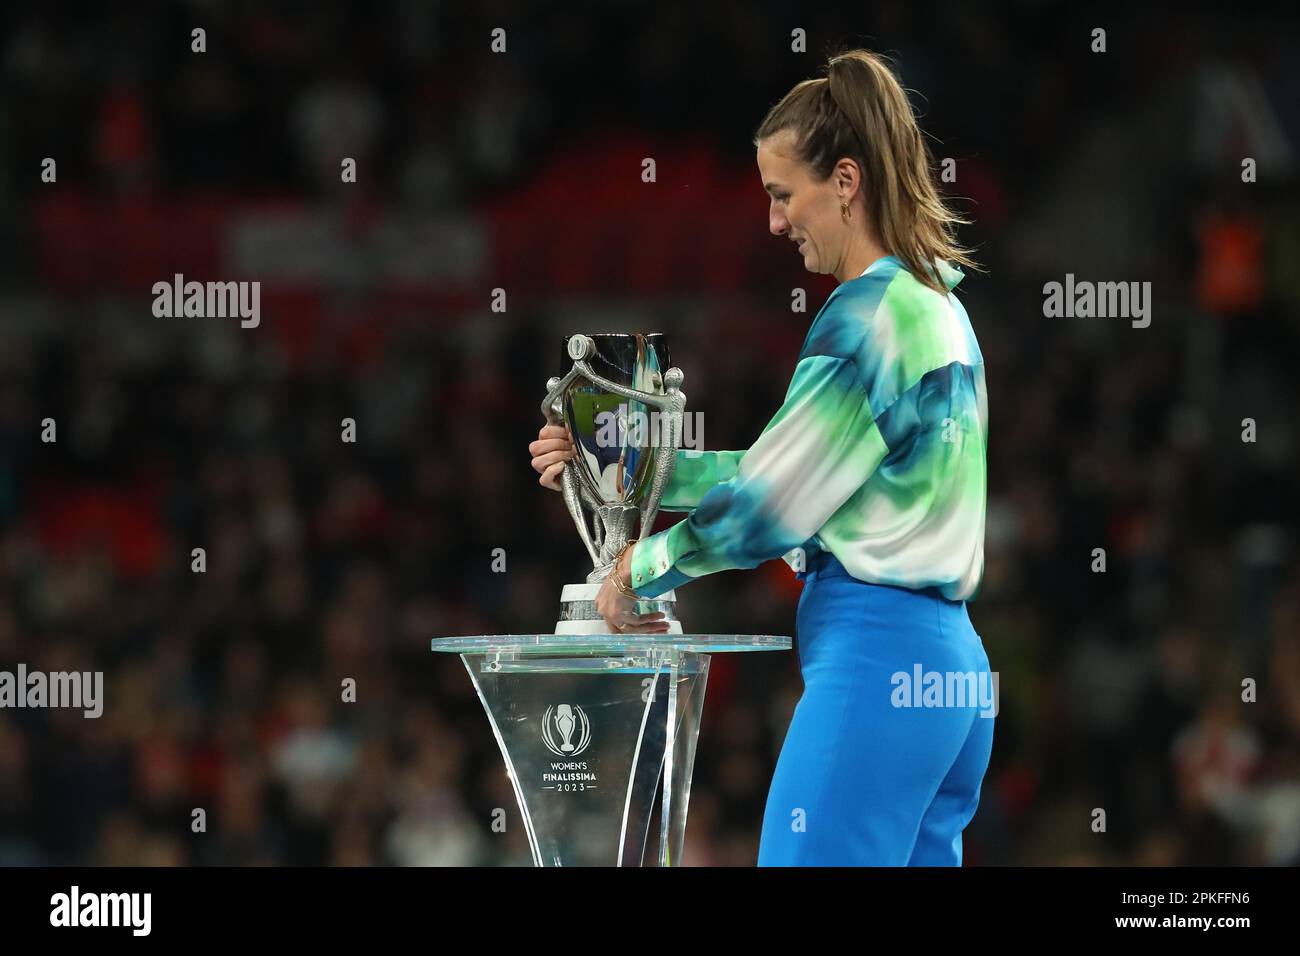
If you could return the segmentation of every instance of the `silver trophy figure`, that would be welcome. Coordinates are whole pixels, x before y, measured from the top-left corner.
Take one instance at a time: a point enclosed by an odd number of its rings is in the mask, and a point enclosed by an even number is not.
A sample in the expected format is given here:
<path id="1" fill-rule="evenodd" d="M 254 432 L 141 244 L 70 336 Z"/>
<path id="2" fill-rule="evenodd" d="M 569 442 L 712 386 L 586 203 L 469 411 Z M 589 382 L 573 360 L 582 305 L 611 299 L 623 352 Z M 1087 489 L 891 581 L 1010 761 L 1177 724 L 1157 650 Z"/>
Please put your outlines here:
<path id="1" fill-rule="evenodd" d="M 611 633 L 595 608 L 594 600 L 617 555 L 633 534 L 642 539 L 651 531 L 664 490 L 670 480 L 682 439 L 682 417 L 687 398 L 681 390 L 683 372 L 669 365 L 667 345 L 662 334 L 590 334 L 565 337 L 565 361 L 573 363 L 565 375 L 549 379 L 541 411 L 550 424 L 566 424 L 575 444 L 575 457 L 561 473 L 562 495 L 594 566 L 585 583 L 564 586 L 561 615 L 554 633 L 576 634 Z M 671 592 L 638 602 L 636 614 L 663 612 L 671 633 L 683 633 L 675 614 L 675 594 Z"/>

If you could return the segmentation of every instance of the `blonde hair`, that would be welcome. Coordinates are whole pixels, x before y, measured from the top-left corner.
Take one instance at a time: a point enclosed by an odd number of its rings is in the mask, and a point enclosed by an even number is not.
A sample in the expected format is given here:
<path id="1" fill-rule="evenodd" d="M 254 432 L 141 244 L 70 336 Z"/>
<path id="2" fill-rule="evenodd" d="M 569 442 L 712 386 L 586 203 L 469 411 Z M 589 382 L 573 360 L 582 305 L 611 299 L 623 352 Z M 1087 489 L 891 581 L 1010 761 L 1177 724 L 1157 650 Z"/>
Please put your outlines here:
<path id="1" fill-rule="evenodd" d="M 955 227 L 971 222 L 956 215 L 940 195 L 931 176 L 931 157 L 903 87 L 884 57 L 860 48 L 833 55 L 824 68 L 827 76 L 801 81 L 770 110 L 754 134 L 754 144 L 786 129 L 795 131 L 797 158 L 810 168 L 816 181 L 826 182 L 840 158 L 852 158 L 862 170 L 866 210 L 884 248 L 898 257 L 917 280 L 946 295 L 947 290 L 931 265 L 936 257 L 979 271 L 970 250 L 956 244 Z"/>

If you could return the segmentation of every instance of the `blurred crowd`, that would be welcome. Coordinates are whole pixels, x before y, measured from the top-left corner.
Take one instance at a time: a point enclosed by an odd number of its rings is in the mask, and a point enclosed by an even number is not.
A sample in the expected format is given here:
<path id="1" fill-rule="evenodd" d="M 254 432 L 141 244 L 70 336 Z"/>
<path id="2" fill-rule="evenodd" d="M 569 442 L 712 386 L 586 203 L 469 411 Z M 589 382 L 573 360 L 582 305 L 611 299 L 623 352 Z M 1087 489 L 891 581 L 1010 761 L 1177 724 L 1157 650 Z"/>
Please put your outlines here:
<path id="1" fill-rule="evenodd" d="M 396 2 L 379 6 L 336 3 L 181 4 L 14 13 L 0 43 L 0 669 L 104 670 L 104 716 L 57 710 L 0 710 L 0 864 L 528 865 L 530 860 L 509 780 L 466 672 L 455 656 L 431 654 L 431 637 L 551 630 L 562 585 L 586 575 L 586 557 L 558 496 L 539 488 L 525 452 L 567 331 L 665 331 L 709 448 L 745 448 L 779 406 L 809 321 L 833 285 L 807 276 L 770 235 L 749 136 L 772 101 L 823 61 L 829 43 L 859 43 L 894 54 L 937 156 L 958 159 L 954 195 L 984 267 L 959 287 L 987 360 L 991 423 L 985 580 L 969 611 L 1000 677 L 1001 710 L 980 809 L 965 838 L 967 864 L 1300 864 L 1300 557 L 1296 547 L 1300 326 L 1299 33 L 1266 21 L 1119 16 L 1107 21 L 1107 52 L 1090 51 L 1092 22 L 1037 4 L 877 3 L 862 20 L 785 3 L 640 6 L 620 1 L 561 11 L 543 4 Z M 259 329 L 222 319 L 154 319 L 147 290 L 68 280 L 68 248 L 47 225 L 75 205 L 213 196 L 314 209 L 358 208 L 483 224 L 484 257 L 468 256 L 457 296 L 431 291 L 394 305 L 377 261 L 356 262 L 357 283 L 322 274 L 293 307 L 270 288 Z M 522 234 L 536 248 L 603 215 L 578 193 L 538 190 L 548 156 L 577 157 L 624 133 L 690 144 L 715 170 L 678 209 L 675 227 L 762 248 L 707 282 L 665 270 L 662 293 L 611 293 L 624 271 L 602 265 L 598 297 L 547 294 L 539 278 L 502 313 L 490 310 L 490 289 L 519 287 L 497 250 Z M 768 782 L 801 685 L 793 653 L 714 657 L 690 803 L 686 865 L 753 865 Z M 792 635 L 799 583 L 781 561 L 680 588 L 679 612 L 693 631 Z M 1153 321 L 1044 318 L 1042 284 L 1066 276 L 1153 283 Z M 216 262 L 231 262 L 230 234 L 181 217 L 141 227 L 159 247 L 202 236 Z M 669 260 L 632 215 L 612 225 L 637 268 Z M 568 173 L 609 192 L 616 169 L 596 162 Z M 356 191 L 339 183 L 339 155 L 358 158 Z M 792 287 L 809 288 L 809 312 L 790 313 Z M 808 31 L 808 54 L 788 51 L 792 28 Z M 45 156 L 58 158 L 58 183 L 39 182 Z M 496 26 L 507 28 L 505 56 L 488 48 Z M 206 53 L 191 53 L 194 26 L 206 27 Z M 500 217 L 527 207 L 521 234 Z"/>

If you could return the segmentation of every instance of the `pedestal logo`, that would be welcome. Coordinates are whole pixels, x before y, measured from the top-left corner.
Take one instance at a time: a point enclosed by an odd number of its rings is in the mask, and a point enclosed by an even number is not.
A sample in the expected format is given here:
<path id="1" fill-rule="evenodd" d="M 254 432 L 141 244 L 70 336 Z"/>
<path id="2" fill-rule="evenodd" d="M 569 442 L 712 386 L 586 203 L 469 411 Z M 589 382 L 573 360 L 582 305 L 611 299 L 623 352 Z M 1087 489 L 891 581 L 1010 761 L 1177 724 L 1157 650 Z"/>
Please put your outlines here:
<path id="1" fill-rule="evenodd" d="M 591 732 L 589 719 L 580 706 L 568 704 L 560 704 L 547 707 L 543 719 L 543 740 L 548 749 L 557 756 L 566 757 L 574 757 L 586 750 L 590 742 Z"/>

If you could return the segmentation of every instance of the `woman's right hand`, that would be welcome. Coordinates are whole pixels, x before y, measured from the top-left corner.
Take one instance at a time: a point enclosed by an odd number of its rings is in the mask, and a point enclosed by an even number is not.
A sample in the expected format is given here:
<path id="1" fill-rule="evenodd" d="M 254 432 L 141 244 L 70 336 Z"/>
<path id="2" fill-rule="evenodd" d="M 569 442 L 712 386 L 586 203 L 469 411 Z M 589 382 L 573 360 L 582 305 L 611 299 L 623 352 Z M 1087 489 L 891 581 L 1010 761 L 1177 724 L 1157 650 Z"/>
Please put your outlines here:
<path id="1" fill-rule="evenodd" d="M 539 482 L 543 487 L 557 491 L 561 490 L 558 479 L 565 466 L 565 461 L 572 459 L 575 453 L 574 445 L 566 426 L 547 424 L 540 429 L 538 439 L 530 443 L 529 450 L 532 455 L 532 466 L 540 475 Z"/>

